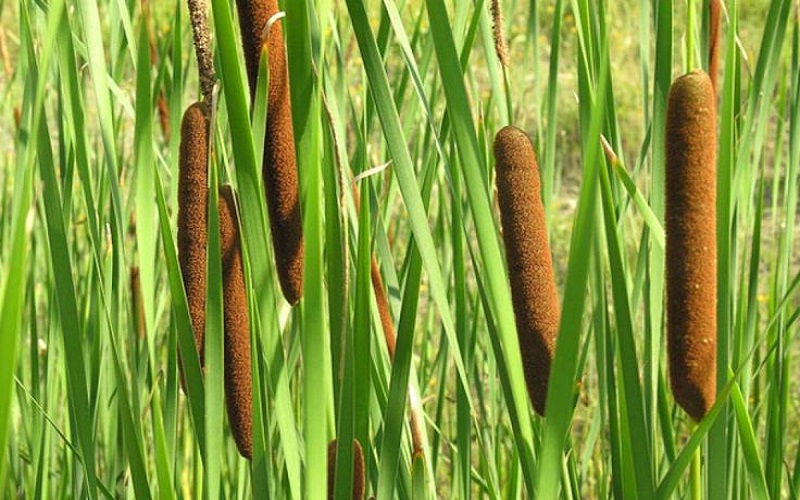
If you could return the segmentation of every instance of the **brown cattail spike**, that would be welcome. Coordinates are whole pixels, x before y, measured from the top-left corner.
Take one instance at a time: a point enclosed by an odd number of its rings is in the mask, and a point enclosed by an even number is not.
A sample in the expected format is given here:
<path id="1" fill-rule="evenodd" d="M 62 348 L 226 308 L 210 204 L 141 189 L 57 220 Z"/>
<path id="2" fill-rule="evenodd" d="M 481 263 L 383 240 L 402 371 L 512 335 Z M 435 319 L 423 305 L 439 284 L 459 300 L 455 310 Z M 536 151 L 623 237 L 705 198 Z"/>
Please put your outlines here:
<path id="1" fill-rule="evenodd" d="M 353 500 L 363 500 L 365 495 L 365 471 L 363 451 L 359 442 L 353 439 L 353 457 L 352 496 Z M 334 440 L 329 443 L 327 463 L 328 465 L 328 499 L 333 500 L 335 497 L 335 477 L 336 467 L 337 445 L 338 440 Z"/>
<path id="2" fill-rule="evenodd" d="M 709 52 L 708 71 L 715 93 L 718 92 L 719 53 L 721 22 L 721 0 L 709 0 L 708 7 L 709 11 L 708 46 Z"/>
<path id="3" fill-rule="evenodd" d="M 296 304 L 302 297 L 304 249 L 301 214 L 299 201 L 297 168 L 292 121 L 290 94 L 285 50 L 281 25 L 278 21 L 269 28 L 268 40 L 264 40 L 266 22 L 279 11 L 276 0 L 237 0 L 237 5 L 246 66 L 252 98 L 255 94 L 259 63 L 263 45 L 267 44 L 269 68 L 268 111 L 262 173 L 264 181 L 273 243 L 279 279 L 284 296 L 290 304 Z"/>
<path id="4" fill-rule="evenodd" d="M 549 376 L 560 318 L 560 311 L 548 240 L 544 209 L 540 193 L 540 182 L 536 156 L 532 145 L 525 132 L 515 127 L 508 126 L 498 131 L 494 144 L 494 153 L 496 161 L 496 180 L 506 254 L 519 342 L 529 395 L 536 411 L 540 414 L 544 414 Z"/>
<path id="5" fill-rule="evenodd" d="M 716 244 L 716 142 L 715 97 L 710 78 L 700 70 L 678 78 L 673 84 L 669 96 L 666 125 L 666 173 L 665 184 L 666 206 L 666 262 L 668 346 L 671 386 L 676 402 L 694 419 L 700 421 L 714 403 L 716 390 L 716 275 L 717 267 Z"/>
<path id="6" fill-rule="evenodd" d="M 233 191 L 230 186 L 225 185 L 220 188 L 219 205 L 220 237 L 220 247 L 222 259 L 224 312 L 224 350 L 226 402 L 228 417 L 234 438 L 241 455 L 246 458 L 252 458 L 252 415 L 251 366 L 249 322 L 238 219 L 236 213 Z"/>
<path id="7" fill-rule="evenodd" d="M 182 120 L 179 164 L 178 199 L 179 206 L 178 217 L 178 248 L 180 264 L 201 367 L 204 366 L 205 299 L 206 289 L 206 268 L 208 181 L 209 129 L 209 114 L 206 104 L 198 102 L 191 105 L 185 112 Z"/>
<path id="8" fill-rule="evenodd" d="M 163 89 L 162 88 L 157 99 L 157 108 L 159 117 L 159 121 L 163 137 L 165 143 L 169 143 L 171 135 L 170 122 L 170 114 L 169 109 Z"/>
<path id="9" fill-rule="evenodd" d="M 379 266 L 374 256 L 371 260 L 371 280 L 377 304 L 382 327 L 390 359 L 394 359 L 396 343 L 396 334 L 391 316 L 389 304 Z"/>

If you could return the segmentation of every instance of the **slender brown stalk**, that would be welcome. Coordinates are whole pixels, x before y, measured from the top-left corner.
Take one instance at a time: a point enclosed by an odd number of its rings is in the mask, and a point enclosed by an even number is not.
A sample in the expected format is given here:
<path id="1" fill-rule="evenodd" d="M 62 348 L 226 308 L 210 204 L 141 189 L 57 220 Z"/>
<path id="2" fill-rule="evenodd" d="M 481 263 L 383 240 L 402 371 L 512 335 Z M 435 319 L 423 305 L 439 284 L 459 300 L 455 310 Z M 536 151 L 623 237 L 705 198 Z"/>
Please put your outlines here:
<path id="1" fill-rule="evenodd" d="M 503 33 L 504 31 L 504 18 L 502 9 L 501 0 L 491 0 L 491 11 L 493 23 L 493 36 L 496 53 L 501 64 L 505 67 L 509 67 L 509 51 L 508 44 Z"/>
<path id="2" fill-rule="evenodd" d="M 549 377 L 560 319 L 560 310 L 553 270 L 544 210 L 540 192 L 540 182 L 536 156 L 532 145 L 526 133 L 515 127 L 508 126 L 498 131 L 494 144 L 494 153 L 496 161 L 496 180 L 506 254 L 519 343 L 529 395 L 535 410 L 544 416 Z"/>
<path id="3" fill-rule="evenodd" d="M 353 500 L 362 500 L 365 495 L 365 472 L 363 451 L 359 442 L 353 439 L 353 457 L 352 496 Z M 328 499 L 333 500 L 335 497 L 335 482 L 336 460 L 337 453 L 336 449 L 338 440 L 335 439 L 329 443 L 327 463 L 328 463 L 328 473 L 327 477 L 328 489 Z"/>
<path id="4" fill-rule="evenodd" d="M 249 322 L 239 226 L 233 191 L 229 185 L 220 186 L 219 201 L 220 245 L 222 259 L 224 316 L 224 352 L 226 404 L 229 422 L 240 454 L 247 459 L 252 458 L 252 408 L 251 364 Z"/>
<path id="5" fill-rule="evenodd" d="M 187 0 L 191 23 L 195 50 L 198 66 L 201 94 L 204 101 L 211 103 L 216 79 L 213 61 L 213 53 L 210 33 L 208 23 L 208 8 L 206 0 Z"/>
<path id="6" fill-rule="evenodd" d="M 701 71 L 695 71 L 677 79 L 670 90 L 666 124 L 666 176 L 665 180 L 666 214 L 665 226 L 666 238 L 667 325 L 671 388 L 676 401 L 694 420 L 700 421 L 714 403 L 716 392 L 716 273 L 717 265 L 716 242 L 716 119 L 715 93 L 709 76 Z"/>
<path id="7" fill-rule="evenodd" d="M 296 304 L 302 296 L 304 252 L 301 211 L 299 199 L 297 165 L 292 122 L 290 93 L 285 50 L 281 24 L 277 22 L 266 30 L 267 21 L 278 12 L 277 0 L 237 0 L 243 49 L 252 99 L 256 90 L 258 68 L 263 46 L 267 45 L 269 69 L 268 109 L 262 173 L 264 181 L 277 269 L 280 283 L 284 296 L 290 304 Z"/>

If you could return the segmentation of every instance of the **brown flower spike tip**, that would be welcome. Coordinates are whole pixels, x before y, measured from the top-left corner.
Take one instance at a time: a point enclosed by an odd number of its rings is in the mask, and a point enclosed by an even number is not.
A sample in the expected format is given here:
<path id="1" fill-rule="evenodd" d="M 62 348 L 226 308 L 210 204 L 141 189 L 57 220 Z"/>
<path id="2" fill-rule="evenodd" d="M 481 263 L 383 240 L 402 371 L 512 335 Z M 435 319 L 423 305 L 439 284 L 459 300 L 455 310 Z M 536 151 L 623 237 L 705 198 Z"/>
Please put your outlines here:
<path id="1" fill-rule="evenodd" d="M 222 260 L 223 293 L 224 309 L 224 350 L 226 402 L 228 417 L 236 444 L 241 455 L 248 459 L 252 458 L 252 418 L 251 365 L 249 323 L 238 219 L 236 214 L 233 191 L 229 185 L 220 186 L 219 201 L 220 245 Z"/>
<path id="2" fill-rule="evenodd" d="M 559 326 L 560 310 L 548 240 L 544 209 L 540 193 L 540 182 L 536 156 L 532 145 L 526 133 L 516 127 L 506 126 L 497 133 L 494 144 L 494 154 L 496 161 L 496 180 L 508 269 L 520 348 L 529 395 L 535 409 L 540 415 L 544 415 L 549 375 Z"/>
<path id="3" fill-rule="evenodd" d="M 205 299 L 206 289 L 206 267 L 208 184 L 207 170 L 209 149 L 209 115 L 207 105 L 197 101 L 185 111 L 182 122 L 179 158 L 178 201 L 179 205 L 178 218 L 178 246 L 179 260 L 187 296 L 188 305 L 201 367 L 204 366 Z"/>
<path id="4" fill-rule="evenodd" d="M 278 11 L 277 0 L 236 0 L 247 72 L 252 97 L 254 96 L 262 47 L 267 44 L 269 67 L 268 111 L 265 138 L 262 176 L 264 180 L 273 243 L 279 279 L 284 296 L 290 304 L 296 304 L 302 296 L 304 251 L 301 215 L 298 190 L 298 179 L 286 58 L 281 23 L 274 23 L 269 30 L 268 40 L 263 40 L 266 23 Z"/>
<path id="5" fill-rule="evenodd" d="M 701 420 L 714 403 L 716 390 L 716 286 L 717 264 L 716 229 L 716 142 L 715 95 L 710 77 L 701 71 L 695 71 L 677 79 L 670 90 L 666 123 L 666 173 L 665 184 L 666 206 L 666 264 L 668 349 L 672 392 L 677 403 L 695 420 Z"/>
<path id="6" fill-rule="evenodd" d="M 365 495 L 365 468 L 362 448 L 359 442 L 353 439 L 353 457 L 352 496 L 353 500 L 363 500 Z M 328 474 L 327 478 L 328 486 L 328 499 L 333 500 L 335 497 L 335 482 L 336 460 L 337 453 L 336 450 L 338 440 L 335 439 L 329 443 L 327 463 L 328 465 Z"/>

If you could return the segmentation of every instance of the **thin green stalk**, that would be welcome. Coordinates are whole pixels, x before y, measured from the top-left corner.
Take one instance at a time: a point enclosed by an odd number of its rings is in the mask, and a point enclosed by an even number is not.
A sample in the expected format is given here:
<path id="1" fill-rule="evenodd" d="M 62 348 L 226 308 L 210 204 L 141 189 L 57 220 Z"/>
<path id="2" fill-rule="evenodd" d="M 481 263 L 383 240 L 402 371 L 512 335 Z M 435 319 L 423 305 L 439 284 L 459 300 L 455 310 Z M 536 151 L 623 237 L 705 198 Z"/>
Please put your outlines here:
<path id="1" fill-rule="evenodd" d="M 702 483 L 701 460 L 702 448 L 698 447 L 695 451 L 693 456 L 690 474 L 691 475 L 690 484 L 691 496 L 692 500 L 702 500 L 703 497 L 702 492 Z"/>

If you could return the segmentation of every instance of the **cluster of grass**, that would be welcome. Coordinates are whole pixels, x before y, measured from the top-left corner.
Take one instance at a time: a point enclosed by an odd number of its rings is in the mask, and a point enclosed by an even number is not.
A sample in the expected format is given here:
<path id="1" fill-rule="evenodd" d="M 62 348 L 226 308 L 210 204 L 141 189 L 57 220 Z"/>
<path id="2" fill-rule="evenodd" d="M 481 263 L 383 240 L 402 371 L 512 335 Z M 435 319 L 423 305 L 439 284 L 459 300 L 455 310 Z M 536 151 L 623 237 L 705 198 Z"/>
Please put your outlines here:
<path id="1" fill-rule="evenodd" d="M 800 156 L 800 8 L 794 0 L 723 0 L 714 135 L 668 124 L 670 89 L 678 76 L 708 65 L 711 0 L 530 0 L 320 0 L 208 1 L 210 45 L 196 48 L 186 2 L 115 2 L 107 0 L 0 0 L 0 194 L 0 497 L 275 498 L 388 498 L 779 498 L 800 496 L 797 369 L 800 284 L 797 235 Z M 676 361 L 667 346 L 681 337 L 668 329 L 671 289 L 707 337 L 686 348 L 714 366 L 684 361 L 688 383 L 702 386 L 702 401 L 673 394 Z M 180 136 L 182 117 L 199 99 L 208 123 L 209 148 L 185 162 Z M 533 152 L 494 144 L 497 132 L 511 124 L 528 133 L 538 158 L 538 180 L 512 169 Z M 716 214 L 716 234 L 708 235 L 709 217 L 671 219 L 670 205 L 683 203 L 674 186 L 690 187 L 691 215 L 703 206 Z M 540 268 L 512 274 L 513 248 L 526 234 L 500 231 L 507 219 L 539 235 L 515 258 Z M 694 259 L 669 239 L 680 233 L 716 246 L 716 258 Z M 675 261 L 717 293 L 698 299 L 691 283 L 680 283 Z M 500 190 L 517 188 L 521 178 L 536 186 L 517 195 L 531 211 L 520 214 Z M 705 169 L 670 177 L 669 166 L 698 160 Z M 277 8 L 286 12 L 266 33 L 261 27 Z M 206 240 L 206 251 L 188 257 L 193 240 Z M 537 338 L 533 356 L 518 332 Z M 190 174 L 182 167 L 191 163 L 207 174 Z M 549 374 L 529 360 L 552 363 Z"/>

